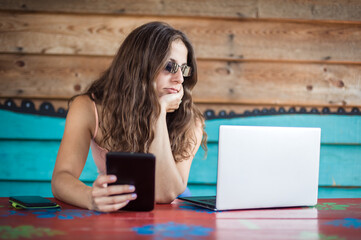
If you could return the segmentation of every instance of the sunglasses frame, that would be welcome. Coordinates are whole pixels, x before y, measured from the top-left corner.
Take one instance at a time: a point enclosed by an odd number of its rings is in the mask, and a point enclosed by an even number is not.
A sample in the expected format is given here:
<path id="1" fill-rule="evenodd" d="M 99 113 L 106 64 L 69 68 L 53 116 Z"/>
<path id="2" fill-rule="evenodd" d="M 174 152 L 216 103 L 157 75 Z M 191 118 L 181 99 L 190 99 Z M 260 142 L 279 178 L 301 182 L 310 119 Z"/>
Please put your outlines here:
<path id="1" fill-rule="evenodd" d="M 167 62 L 167 63 L 165 67 L 165 70 L 173 74 L 177 73 L 177 72 L 180 67 L 183 77 L 190 77 L 192 74 L 192 68 L 190 66 L 186 65 L 180 65 L 175 62 L 171 61 Z"/>

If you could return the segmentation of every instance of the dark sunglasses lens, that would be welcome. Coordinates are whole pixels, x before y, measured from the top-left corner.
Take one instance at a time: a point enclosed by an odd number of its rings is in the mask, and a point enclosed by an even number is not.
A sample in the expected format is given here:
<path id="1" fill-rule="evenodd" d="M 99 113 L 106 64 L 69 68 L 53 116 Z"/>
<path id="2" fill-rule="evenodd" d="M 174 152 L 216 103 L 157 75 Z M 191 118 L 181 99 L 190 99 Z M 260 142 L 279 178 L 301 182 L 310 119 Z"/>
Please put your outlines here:
<path id="1" fill-rule="evenodd" d="M 175 74 L 178 70 L 178 65 L 176 63 L 172 62 L 168 62 L 165 68 L 165 70 L 173 74 Z"/>
<path id="2" fill-rule="evenodd" d="M 172 62 L 168 62 L 166 66 L 165 65 L 165 70 L 171 73 L 172 73 L 173 69 L 173 63 Z"/>
<path id="3" fill-rule="evenodd" d="M 183 77 L 190 77 L 191 75 L 191 67 L 187 66 L 182 66 L 182 71 Z"/>

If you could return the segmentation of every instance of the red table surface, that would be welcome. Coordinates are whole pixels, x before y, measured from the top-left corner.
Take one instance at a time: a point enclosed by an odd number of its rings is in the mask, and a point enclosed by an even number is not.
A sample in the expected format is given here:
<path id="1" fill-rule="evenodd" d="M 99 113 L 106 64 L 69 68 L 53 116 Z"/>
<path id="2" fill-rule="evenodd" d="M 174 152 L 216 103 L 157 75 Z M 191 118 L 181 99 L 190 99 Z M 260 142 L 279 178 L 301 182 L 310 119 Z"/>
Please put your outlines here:
<path id="1" fill-rule="evenodd" d="M 129 212 L 103 213 L 77 208 L 53 199 L 63 208 L 59 211 L 53 210 L 15 210 L 8 202 L 8 198 L 2 197 L 0 201 L 0 239 L 158 239 L 269 239 L 361 239 L 361 198 L 355 199 L 319 199 L 318 204 L 314 207 L 285 208 L 271 209 L 245 210 L 214 212 L 199 208 L 177 199 L 171 204 L 157 204 L 152 212 Z"/>

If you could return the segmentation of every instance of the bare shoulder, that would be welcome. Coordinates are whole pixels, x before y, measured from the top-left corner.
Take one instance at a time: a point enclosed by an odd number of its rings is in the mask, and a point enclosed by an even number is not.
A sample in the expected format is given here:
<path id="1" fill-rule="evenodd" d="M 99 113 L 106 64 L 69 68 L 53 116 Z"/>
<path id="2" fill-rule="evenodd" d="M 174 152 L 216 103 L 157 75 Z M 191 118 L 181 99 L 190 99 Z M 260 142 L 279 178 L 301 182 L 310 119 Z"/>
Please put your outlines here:
<path id="1" fill-rule="evenodd" d="M 92 106 L 93 102 L 88 96 L 84 95 L 81 95 L 74 98 L 74 99 L 70 104 L 70 106 L 71 108 L 76 107 L 88 108 Z"/>
<path id="2" fill-rule="evenodd" d="M 193 128 L 196 134 L 201 134 L 203 133 L 204 121 L 198 118 L 196 118 L 194 122 Z"/>
<path id="3" fill-rule="evenodd" d="M 87 116 L 93 112 L 94 112 L 94 106 L 93 101 L 87 96 L 83 95 L 81 96 L 77 96 L 70 104 L 69 108 L 69 112 L 76 113 L 81 113 L 84 117 L 84 113 L 86 117 Z"/>
<path id="4" fill-rule="evenodd" d="M 82 127 L 86 127 L 89 129 L 93 129 L 93 127 L 96 123 L 95 122 L 95 113 L 94 104 L 92 100 L 87 96 L 85 95 L 84 95 L 76 97 L 70 104 L 67 118 L 67 122 L 71 122 L 73 124 L 77 125 L 81 125 Z"/>

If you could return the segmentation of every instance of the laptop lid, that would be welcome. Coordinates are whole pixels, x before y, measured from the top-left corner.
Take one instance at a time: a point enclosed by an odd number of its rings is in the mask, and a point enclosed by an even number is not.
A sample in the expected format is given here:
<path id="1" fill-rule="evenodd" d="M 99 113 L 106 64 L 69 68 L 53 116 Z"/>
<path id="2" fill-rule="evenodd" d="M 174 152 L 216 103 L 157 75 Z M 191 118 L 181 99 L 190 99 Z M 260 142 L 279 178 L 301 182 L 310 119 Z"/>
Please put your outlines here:
<path id="1" fill-rule="evenodd" d="M 231 126 L 221 125 L 219 132 L 219 143 L 217 181 L 216 209 L 221 210 L 263 208 L 279 207 L 302 206 L 314 205 L 317 204 L 320 145 L 321 128 L 271 127 L 245 126 Z"/>

